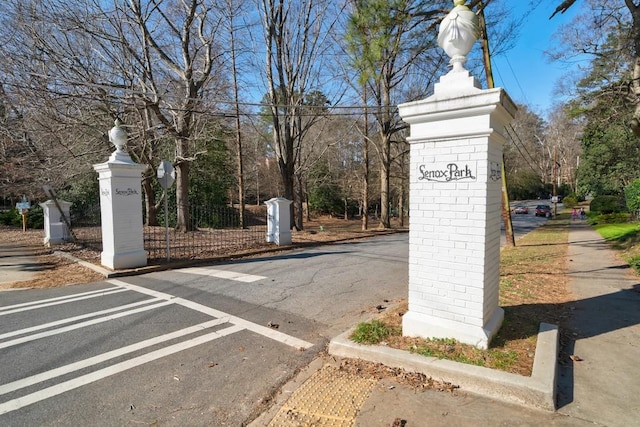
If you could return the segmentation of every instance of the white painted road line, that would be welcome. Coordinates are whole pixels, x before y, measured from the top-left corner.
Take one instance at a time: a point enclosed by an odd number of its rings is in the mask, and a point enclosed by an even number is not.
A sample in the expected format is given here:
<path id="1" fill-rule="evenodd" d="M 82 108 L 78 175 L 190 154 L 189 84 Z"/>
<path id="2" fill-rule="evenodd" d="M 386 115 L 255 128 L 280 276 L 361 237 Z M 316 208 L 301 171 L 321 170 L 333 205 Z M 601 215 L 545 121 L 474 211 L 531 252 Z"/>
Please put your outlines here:
<path id="1" fill-rule="evenodd" d="M 93 325 L 105 322 L 130 315 L 172 304 L 172 301 L 163 300 L 155 304 L 131 310 L 92 320 L 71 325 L 31 335 L 0 343 L 0 349 L 9 347 L 47 337 Z"/>
<path id="2" fill-rule="evenodd" d="M 249 321 L 192 301 L 181 298 L 165 293 L 148 289 L 143 287 L 127 283 L 117 279 L 109 279 L 108 282 L 114 285 L 119 286 L 137 292 L 152 296 L 156 298 L 168 300 L 174 303 L 217 318 L 226 318 L 231 323 L 241 326 L 246 329 L 269 338 L 298 349 L 306 349 L 311 348 L 313 344 L 305 341 L 285 334 L 268 327 L 259 325 Z"/>
<path id="3" fill-rule="evenodd" d="M 175 272 L 201 275 L 220 278 L 237 281 L 249 283 L 254 282 L 260 280 L 267 279 L 263 276 L 253 275 L 222 270 L 213 269 L 209 268 L 194 267 L 192 268 L 188 268 L 177 270 Z"/>
<path id="4" fill-rule="evenodd" d="M 0 415 L 10 412 L 80 387 L 136 367 L 176 353 L 214 340 L 242 330 L 242 327 L 236 325 L 204 335 L 157 350 L 148 353 L 134 358 L 61 383 L 35 392 L 0 404 Z"/>
<path id="5" fill-rule="evenodd" d="M 40 330 L 47 329 L 57 326 L 89 318 L 96 317 L 114 312 L 126 310 L 135 307 L 148 304 L 159 301 L 156 297 L 138 302 L 119 306 L 95 312 L 93 312 L 68 318 L 62 319 L 44 324 L 39 325 L 10 332 L 4 334 L 0 334 L 0 340 L 2 340 L 15 336 L 23 335 Z"/>
<path id="6" fill-rule="evenodd" d="M 49 302 L 62 300 L 82 296 L 95 294 L 113 290 L 118 288 L 106 288 L 108 289 L 103 289 L 74 294 L 58 297 L 41 300 L 32 301 L 8 306 L 4 306 L 0 307 L 0 311 L 21 307 Z"/>
<path id="7" fill-rule="evenodd" d="M 0 395 L 8 393 L 64 375 L 105 362 L 112 359 L 162 343 L 207 329 L 227 322 L 223 319 L 216 319 L 189 327 L 170 333 L 149 339 L 114 350 L 57 368 L 3 385 L 0 385 Z"/>
<path id="8" fill-rule="evenodd" d="M 73 295 L 69 297 L 54 298 L 49 300 L 44 300 L 35 302 L 37 305 L 30 303 L 19 304 L 11 307 L 16 307 L 12 309 L 9 307 L 3 307 L 0 311 L 0 316 L 26 311 L 52 306 L 72 302 L 98 297 L 111 295 L 112 294 L 123 292 L 123 289 L 112 289 L 107 290 L 95 291 L 89 293 Z"/>

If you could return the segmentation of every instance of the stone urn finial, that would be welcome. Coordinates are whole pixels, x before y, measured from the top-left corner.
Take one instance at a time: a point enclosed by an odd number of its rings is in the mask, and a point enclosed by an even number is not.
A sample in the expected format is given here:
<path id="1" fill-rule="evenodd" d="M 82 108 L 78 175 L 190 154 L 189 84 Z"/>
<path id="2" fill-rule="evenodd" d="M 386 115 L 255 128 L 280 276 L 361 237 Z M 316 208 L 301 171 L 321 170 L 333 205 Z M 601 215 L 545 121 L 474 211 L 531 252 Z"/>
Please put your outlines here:
<path id="1" fill-rule="evenodd" d="M 117 118 L 114 122 L 114 126 L 109 132 L 109 138 L 110 142 L 114 144 L 117 153 L 122 153 L 124 152 L 123 148 L 127 141 L 127 134 L 125 130 L 121 128 L 122 122 Z"/>
<path id="2" fill-rule="evenodd" d="M 465 71 L 463 65 L 466 61 L 466 56 L 470 51 L 474 43 L 480 36 L 479 20 L 475 13 L 468 8 L 465 4 L 465 0 L 454 0 L 454 7 L 441 23 L 439 28 L 438 41 L 439 46 L 444 49 L 447 54 L 451 59 L 450 63 L 453 67 L 453 72 Z"/>

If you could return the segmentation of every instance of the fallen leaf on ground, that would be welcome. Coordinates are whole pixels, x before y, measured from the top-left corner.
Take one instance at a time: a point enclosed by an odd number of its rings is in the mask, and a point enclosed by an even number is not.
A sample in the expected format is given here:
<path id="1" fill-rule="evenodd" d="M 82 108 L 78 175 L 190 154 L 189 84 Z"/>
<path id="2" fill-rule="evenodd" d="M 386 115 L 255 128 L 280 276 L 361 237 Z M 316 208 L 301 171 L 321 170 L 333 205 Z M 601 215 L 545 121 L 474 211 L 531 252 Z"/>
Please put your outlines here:
<path id="1" fill-rule="evenodd" d="M 576 355 L 572 355 L 571 354 L 570 359 L 575 362 L 582 361 L 583 359 Z"/>

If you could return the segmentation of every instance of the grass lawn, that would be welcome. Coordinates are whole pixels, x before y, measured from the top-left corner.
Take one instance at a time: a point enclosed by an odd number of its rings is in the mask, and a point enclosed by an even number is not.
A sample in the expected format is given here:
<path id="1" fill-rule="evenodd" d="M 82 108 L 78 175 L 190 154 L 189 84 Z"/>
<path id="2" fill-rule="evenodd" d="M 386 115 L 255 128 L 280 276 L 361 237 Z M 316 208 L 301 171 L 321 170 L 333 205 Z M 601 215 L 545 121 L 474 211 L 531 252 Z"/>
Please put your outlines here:
<path id="1" fill-rule="evenodd" d="M 623 259 L 638 272 L 640 273 L 640 223 L 636 222 L 625 223 L 597 224 L 593 226 L 595 230 L 605 238 L 610 244 L 612 248 L 618 251 Z"/>
<path id="2" fill-rule="evenodd" d="M 637 239 L 637 235 L 640 230 L 640 223 L 634 222 L 630 223 L 597 224 L 592 227 L 601 234 L 605 239 L 620 242 L 628 241 L 632 242 Z"/>

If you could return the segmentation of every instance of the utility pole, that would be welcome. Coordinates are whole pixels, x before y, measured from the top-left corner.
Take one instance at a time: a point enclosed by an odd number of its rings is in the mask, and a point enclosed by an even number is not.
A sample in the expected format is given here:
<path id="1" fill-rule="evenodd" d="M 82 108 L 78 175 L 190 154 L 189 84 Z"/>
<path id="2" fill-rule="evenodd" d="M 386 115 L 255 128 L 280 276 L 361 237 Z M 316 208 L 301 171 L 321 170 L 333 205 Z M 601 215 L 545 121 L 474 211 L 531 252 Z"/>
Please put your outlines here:
<path id="1" fill-rule="evenodd" d="M 363 201 L 362 204 L 363 208 L 362 223 L 361 225 L 362 231 L 368 230 L 368 215 L 369 203 L 368 205 L 369 191 L 368 183 L 369 175 L 369 134 L 368 130 L 369 126 L 368 119 L 367 94 L 367 88 L 366 83 L 363 86 L 363 99 L 365 107 L 364 114 L 364 119 L 363 140 L 364 144 L 363 149 L 364 174 L 363 178 L 362 197 Z"/>
<path id="2" fill-rule="evenodd" d="M 504 152 L 501 165 L 502 198 L 501 196 L 502 213 L 502 217 L 505 229 L 506 246 L 515 246 L 515 242 L 511 217 L 506 177 Z M 483 59 L 488 88 L 495 88 L 491 64 L 491 60 L 487 29 L 484 13 L 484 4 L 480 1 L 479 6 L 478 15 L 481 32 L 481 43 L 483 54 Z"/>
<path id="3" fill-rule="evenodd" d="M 553 157 L 552 180 L 552 199 L 554 206 L 554 216 L 558 215 L 557 214 L 557 181 L 559 177 L 558 171 L 557 152 L 557 148 L 555 145 L 553 148 Z"/>

